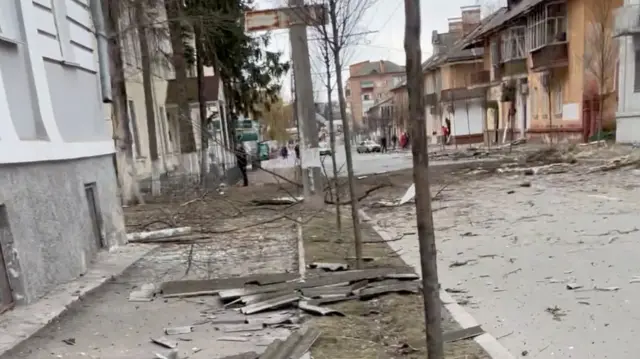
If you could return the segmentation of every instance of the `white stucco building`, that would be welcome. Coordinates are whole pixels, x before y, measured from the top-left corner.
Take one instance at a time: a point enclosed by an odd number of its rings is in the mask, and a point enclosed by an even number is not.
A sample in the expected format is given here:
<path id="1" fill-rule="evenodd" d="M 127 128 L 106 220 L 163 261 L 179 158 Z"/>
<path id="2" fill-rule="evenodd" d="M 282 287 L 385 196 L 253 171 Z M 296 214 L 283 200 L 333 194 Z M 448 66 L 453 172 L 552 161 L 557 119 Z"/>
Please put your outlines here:
<path id="1" fill-rule="evenodd" d="M 640 0 L 625 0 L 624 6 L 615 10 L 615 34 L 619 40 L 618 106 L 618 110 L 616 114 L 616 141 L 622 143 L 631 143 L 640 142 Z"/>
<path id="2" fill-rule="evenodd" d="M 113 158 L 114 146 L 105 123 L 95 35 L 89 0 L 1 0 L 0 5 L 0 307 L 0 312 L 16 303 L 29 303 L 39 298 L 57 285 L 84 273 L 97 252 L 124 242 L 124 225 L 118 197 Z"/>

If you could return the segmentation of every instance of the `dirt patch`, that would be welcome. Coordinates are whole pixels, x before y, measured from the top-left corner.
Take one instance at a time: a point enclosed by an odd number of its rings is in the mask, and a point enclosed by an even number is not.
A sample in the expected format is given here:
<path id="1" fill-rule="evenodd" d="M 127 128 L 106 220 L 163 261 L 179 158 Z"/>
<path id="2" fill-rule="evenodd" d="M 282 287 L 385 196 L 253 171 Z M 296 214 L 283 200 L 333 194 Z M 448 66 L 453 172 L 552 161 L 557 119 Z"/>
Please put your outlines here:
<path id="1" fill-rule="evenodd" d="M 425 358 L 424 319 L 422 297 L 418 295 L 399 295 L 393 294 L 366 301 L 350 301 L 331 305 L 331 307 L 344 313 L 346 317 L 316 317 L 311 323 L 321 329 L 323 334 L 312 349 L 312 356 L 317 359 L 346 359 Z M 324 213 L 303 226 L 303 234 L 305 250 L 305 259 L 307 263 L 314 261 L 345 262 L 355 266 L 351 218 L 343 218 L 342 242 L 336 242 L 338 235 L 334 213 Z M 406 265 L 398 255 L 392 251 L 386 243 L 365 243 L 364 248 L 364 255 L 369 260 L 365 262 L 365 267 L 400 266 Z M 445 345 L 446 358 L 456 359 L 469 358 L 490 358 L 472 339 Z M 368 224 L 363 223 L 363 239 L 367 242 L 382 240 Z M 459 329 L 458 325 L 443 307 L 443 330 Z"/>

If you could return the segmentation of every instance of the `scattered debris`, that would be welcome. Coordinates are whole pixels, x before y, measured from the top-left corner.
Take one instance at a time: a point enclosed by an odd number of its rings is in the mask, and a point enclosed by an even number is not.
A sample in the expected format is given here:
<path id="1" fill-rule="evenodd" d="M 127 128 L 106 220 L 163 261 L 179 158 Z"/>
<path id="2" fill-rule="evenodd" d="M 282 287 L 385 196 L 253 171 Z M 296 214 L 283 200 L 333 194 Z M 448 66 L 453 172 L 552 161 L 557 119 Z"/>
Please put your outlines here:
<path id="1" fill-rule="evenodd" d="M 562 309 L 557 306 L 553 306 L 555 307 L 547 307 L 545 311 L 553 316 L 553 319 L 557 321 L 560 321 L 562 317 L 566 316 L 566 313 L 563 312 Z"/>
<path id="2" fill-rule="evenodd" d="M 154 353 L 156 359 L 178 359 L 178 351 L 174 349 L 175 350 L 171 350 L 168 354 Z"/>
<path id="3" fill-rule="evenodd" d="M 164 297 L 168 298 L 173 297 L 184 297 L 206 295 L 212 295 L 224 290 L 239 288 L 243 288 L 249 284 L 266 285 L 280 283 L 284 283 L 295 279 L 299 279 L 299 275 L 291 273 L 279 273 L 277 274 L 271 274 L 255 275 L 237 278 L 230 278 L 203 280 L 181 280 L 164 282 L 161 287 L 161 291 Z"/>
<path id="4" fill-rule="evenodd" d="M 574 290 L 579 289 L 584 287 L 575 283 L 568 283 L 566 286 L 567 290 Z"/>
<path id="5" fill-rule="evenodd" d="M 524 182 L 522 183 L 518 186 L 525 188 L 531 187 L 531 183 L 529 182 Z"/>
<path id="6" fill-rule="evenodd" d="M 445 292 L 455 294 L 467 293 L 468 291 L 464 289 L 458 288 L 447 288 L 446 287 Z"/>
<path id="7" fill-rule="evenodd" d="M 303 197 L 279 197 L 281 198 L 263 199 L 255 199 L 250 202 L 255 206 L 274 205 L 292 205 L 303 201 Z"/>
<path id="8" fill-rule="evenodd" d="M 220 337 L 216 340 L 220 341 L 224 341 L 243 342 L 247 342 L 250 340 L 246 337 L 228 336 L 223 336 L 225 337 Z"/>
<path id="9" fill-rule="evenodd" d="M 522 270 L 522 268 L 518 268 L 516 269 L 511 271 L 504 274 L 503 277 L 503 278 L 507 278 L 509 276 L 518 272 Z"/>
<path id="10" fill-rule="evenodd" d="M 178 228 L 170 228 L 153 231 L 141 232 L 127 233 L 127 241 L 132 243 L 144 241 L 149 241 L 184 235 L 192 234 L 192 227 L 180 227 Z"/>
<path id="11" fill-rule="evenodd" d="M 169 349 L 173 349 L 177 347 L 177 343 L 168 339 L 169 338 L 164 337 L 160 337 L 158 338 L 151 338 L 151 341 L 154 343 Z"/>
<path id="12" fill-rule="evenodd" d="M 595 286 L 594 289 L 595 290 L 597 291 L 610 292 L 618 291 L 621 288 L 616 286 L 606 287 L 599 287 Z"/>
<path id="13" fill-rule="evenodd" d="M 480 325 L 475 325 L 477 326 L 469 327 L 464 329 L 454 330 L 443 333 L 443 340 L 445 343 L 449 343 L 462 340 L 473 338 L 480 335 L 485 333 L 485 332 Z"/>
<path id="14" fill-rule="evenodd" d="M 478 262 L 474 259 L 468 259 L 470 260 L 456 261 L 452 262 L 449 266 L 451 268 L 465 266 L 469 264 L 472 264 Z"/>
<path id="15" fill-rule="evenodd" d="M 68 345 L 75 345 L 76 343 L 76 339 L 74 338 L 66 338 L 68 339 L 63 339 L 62 342 Z"/>
<path id="16" fill-rule="evenodd" d="M 156 285 L 151 283 L 144 283 L 138 290 L 130 292 L 129 301 L 136 302 L 148 302 L 152 301 L 155 296 L 157 289 Z"/>
<path id="17" fill-rule="evenodd" d="M 323 316 L 337 315 L 338 316 L 344 316 L 344 314 L 336 310 L 329 308 L 313 305 L 306 301 L 300 301 L 298 304 L 299 308 L 307 312 L 318 315 Z"/>
<path id="18" fill-rule="evenodd" d="M 412 184 L 407 190 L 403 196 L 398 203 L 399 206 L 403 205 L 414 199 L 416 193 L 415 190 L 415 184 L 412 183 Z"/>
<path id="19" fill-rule="evenodd" d="M 190 326 L 181 326 L 183 327 L 179 327 L 165 328 L 164 331 L 166 335 L 174 335 L 187 334 L 192 332 L 194 327 Z"/>
<path id="20" fill-rule="evenodd" d="M 321 269 L 327 271 L 335 272 L 336 271 L 344 271 L 349 269 L 349 265 L 344 263 L 337 263 L 317 262 L 313 262 L 308 265 L 308 268 L 313 269 L 317 269 L 315 268 Z"/>

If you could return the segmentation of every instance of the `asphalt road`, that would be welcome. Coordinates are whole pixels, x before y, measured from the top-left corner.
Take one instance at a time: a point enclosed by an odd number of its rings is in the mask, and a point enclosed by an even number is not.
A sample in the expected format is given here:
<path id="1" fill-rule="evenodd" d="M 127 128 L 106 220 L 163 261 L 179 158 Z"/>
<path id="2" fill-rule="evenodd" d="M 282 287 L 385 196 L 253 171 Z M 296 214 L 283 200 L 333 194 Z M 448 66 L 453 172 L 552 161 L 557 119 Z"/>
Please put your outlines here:
<path id="1" fill-rule="evenodd" d="M 407 151 L 399 152 L 359 154 L 354 151 L 353 156 L 354 174 L 360 175 L 389 172 L 409 168 L 412 166 L 411 152 Z M 262 166 L 267 169 L 295 167 L 295 156 L 289 156 L 287 159 L 279 158 L 268 161 L 262 163 Z M 340 175 L 346 175 L 346 155 L 343 148 L 336 153 L 337 166 L 340 170 Z M 332 160 L 331 156 L 323 156 L 323 164 L 328 174 L 332 172 Z"/>

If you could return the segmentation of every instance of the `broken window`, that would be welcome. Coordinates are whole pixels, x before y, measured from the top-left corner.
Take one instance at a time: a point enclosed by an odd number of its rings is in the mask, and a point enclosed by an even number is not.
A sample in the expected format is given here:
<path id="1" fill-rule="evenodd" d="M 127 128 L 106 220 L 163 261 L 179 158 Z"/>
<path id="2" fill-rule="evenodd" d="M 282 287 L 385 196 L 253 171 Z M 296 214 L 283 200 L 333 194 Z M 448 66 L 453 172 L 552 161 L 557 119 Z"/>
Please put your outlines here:
<path id="1" fill-rule="evenodd" d="M 567 21 L 566 17 L 567 11 L 565 2 L 554 2 L 540 7 L 527 17 L 527 43 L 529 51 L 533 51 L 552 43 L 566 41 Z"/>
<path id="2" fill-rule="evenodd" d="M 527 29 L 523 26 L 517 26 L 519 27 L 514 27 L 507 30 L 502 34 L 501 48 L 502 56 L 502 62 L 514 60 L 523 59 L 526 57 L 525 34 Z"/>

